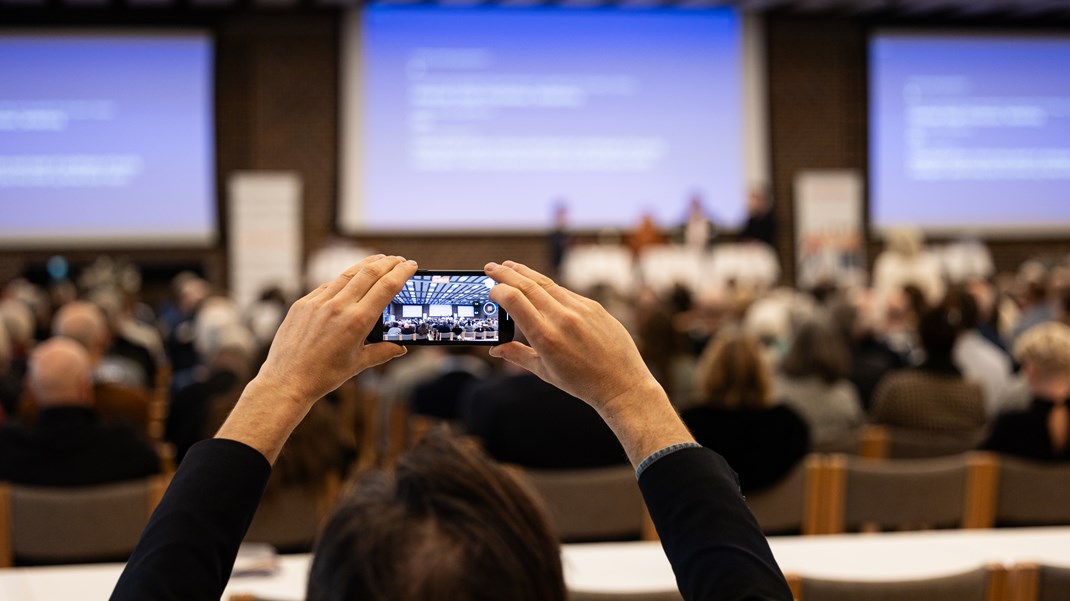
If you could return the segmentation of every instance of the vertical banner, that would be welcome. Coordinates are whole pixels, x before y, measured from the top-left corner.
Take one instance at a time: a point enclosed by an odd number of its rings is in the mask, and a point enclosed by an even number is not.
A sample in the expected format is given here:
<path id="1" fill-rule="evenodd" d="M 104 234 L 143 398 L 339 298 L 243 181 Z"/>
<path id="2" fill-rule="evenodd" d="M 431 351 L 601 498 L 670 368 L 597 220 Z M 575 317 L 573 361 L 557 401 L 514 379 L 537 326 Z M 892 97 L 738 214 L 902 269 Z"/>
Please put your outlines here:
<path id="1" fill-rule="evenodd" d="M 289 295 L 296 293 L 301 284 L 302 240 L 301 198 L 302 182 L 296 174 L 285 172 L 240 172 L 232 175 L 228 182 L 228 247 L 230 295 L 243 309 L 256 301 L 261 291 L 276 285 Z"/>
<path id="2" fill-rule="evenodd" d="M 863 185 L 860 174 L 853 170 L 801 171 L 794 180 L 795 207 L 796 283 L 801 289 L 810 289 L 820 284 L 831 283 L 843 287 L 865 283 L 862 204 Z"/>

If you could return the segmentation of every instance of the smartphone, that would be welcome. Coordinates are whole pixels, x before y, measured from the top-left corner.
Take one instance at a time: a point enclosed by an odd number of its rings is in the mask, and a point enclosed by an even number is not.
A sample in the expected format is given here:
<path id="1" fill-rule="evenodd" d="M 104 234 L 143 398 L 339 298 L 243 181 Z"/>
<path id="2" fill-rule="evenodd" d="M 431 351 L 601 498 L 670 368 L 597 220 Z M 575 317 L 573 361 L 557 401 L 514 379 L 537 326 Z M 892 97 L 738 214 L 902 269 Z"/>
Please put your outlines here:
<path id="1" fill-rule="evenodd" d="M 479 270 L 418 270 L 386 308 L 368 338 L 369 342 L 389 341 L 404 345 L 492 346 L 512 341 L 514 333 L 514 323 L 506 312 L 489 298 L 489 292 L 497 283 Z"/>

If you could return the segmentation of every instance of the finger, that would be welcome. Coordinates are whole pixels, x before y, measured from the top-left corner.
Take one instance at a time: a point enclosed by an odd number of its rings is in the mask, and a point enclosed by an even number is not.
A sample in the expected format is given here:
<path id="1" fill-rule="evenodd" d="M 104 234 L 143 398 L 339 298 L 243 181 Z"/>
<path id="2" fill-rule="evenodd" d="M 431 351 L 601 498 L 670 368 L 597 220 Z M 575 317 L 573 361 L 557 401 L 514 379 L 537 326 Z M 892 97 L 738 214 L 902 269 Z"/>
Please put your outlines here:
<path id="1" fill-rule="evenodd" d="M 559 302 L 564 303 L 570 303 L 574 300 L 573 295 L 568 290 L 554 282 L 551 278 L 524 265 L 510 260 L 503 262 L 503 266 L 510 268 L 531 280 L 544 289 L 555 299 Z"/>
<path id="2" fill-rule="evenodd" d="M 379 254 L 366 257 L 347 269 L 335 279 L 326 283 L 326 288 L 321 292 L 317 293 L 318 289 L 308 296 L 312 297 L 323 296 L 329 299 L 333 297 L 349 283 L 364 266 L 379 260 L 383 259 L 386 255 Z"/>
<path id="3" fill-rule="evenodd" d="M 379 280 L 393 270 L 395 266 L 405 261 L 404 257 L 392 256 L 386 256 L 376 261 L 363 265 L 342 289 L 338 291 L 335 297 L 339 302 L 347 304 L 359 302 Z"/>
<path id="4" fill-rule="evenodd" d="M 560 304 L 541 286 L 531 279 L 519 273 L 516 269 L 492 262 L 485 266 L 485 273 L 501 284 L 507 284 L 521 293 L 536 307 L 543 311 L 550 310 Z"/>
<path id="5" fill-rule="evenodd" d="M 330 283 L 324 283 L 314 289 L 303 297 L 302 300 L 311 300 L 315 298 L 324 292 L 328 287 Z"/>
<path id="6" fill-rule="evenodd" d="M 493 287 L 488 294 L 489 298 L 503 308 L 516 323 L 517 328 L 525 332 L 536 332 L 541 328 L 543 320 L 542 314 L 530 301 L 526 296 L 508 284 L 498 284 Z"/>
<path id="7" fill-rule="evenodd" d="M 411 260 L 396 263 L 390 271 L 378 279 L 360 299 L 356 306 L 362 320 L 369 319 L 366 325 L 369 330 L 374 321 L 379 319 L 387 305 L 394 299 L 417 269 L 417 263 Z"/>
<path id="8" fill-rule="evenodd" d="M 519 342 L 510 342 L 502 345 L 491 347 L 489 354 L 493 357 L 502 358 L 509 362 L 519 366 L 541 377 L 543 372 L 541 360 L 537 352 L 529 346 Z"/>
<path id="9" fill-rule="evenodd" d="M 407 348 L 390 342 L 379 342 L 381 343 L 367 344 L 363 346 L 362 353 L 362 362 L 365 364 L 364 369 L 380 365 L 394 358 L 402 356 L 407 353 Z"/>

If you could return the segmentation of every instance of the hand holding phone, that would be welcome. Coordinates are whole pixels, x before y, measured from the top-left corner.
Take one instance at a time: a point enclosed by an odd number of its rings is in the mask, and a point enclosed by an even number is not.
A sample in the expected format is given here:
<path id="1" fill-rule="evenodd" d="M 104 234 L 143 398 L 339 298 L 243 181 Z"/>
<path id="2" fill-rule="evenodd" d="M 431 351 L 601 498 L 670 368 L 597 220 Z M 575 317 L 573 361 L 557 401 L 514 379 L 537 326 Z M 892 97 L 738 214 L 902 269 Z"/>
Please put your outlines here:
<path id="1" fill-rule="evenodd" d="M 392 342 L 403 345 L 493 346 L 513 340 L 514 324 L 506 312 L 490 299 L 489 294 L 496 282 L 481 271 L 447 270 L 418 270 L 386 308 L 381 318 L 368 336 L 368 342 Z"/>

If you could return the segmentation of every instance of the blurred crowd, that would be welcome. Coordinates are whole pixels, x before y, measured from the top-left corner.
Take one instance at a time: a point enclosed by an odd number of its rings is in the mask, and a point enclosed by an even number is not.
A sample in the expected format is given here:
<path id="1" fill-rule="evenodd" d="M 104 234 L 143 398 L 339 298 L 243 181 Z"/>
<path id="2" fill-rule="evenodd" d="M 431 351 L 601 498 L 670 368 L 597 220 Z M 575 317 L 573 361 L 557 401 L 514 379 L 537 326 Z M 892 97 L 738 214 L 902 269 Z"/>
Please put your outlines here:
<path id="1" fill-rule="evenodd" d="M 994 274 L 984 268 L 955 273 L 938 260 L 916 232 L 891 235 L 867 286 L 825 283 L 806 291 L 755 282 L 726 281 L 714 288 L 697 289 L 686 281 L 624 288 L 592 280 L 576 291 L 599 301 L 631 331 L 645 359 L 699 442 L 721 453 L 738 473 L 745 492 L 761 490 L 780 480 L 810 451 L 843 449 L 855 443 L 860 426 L 871 423 L 957 441 L 965 448 L 986 448 L 1041 460 L 1068 459 L 1070 372 L 1070 257 L 1048 257 L 1027 261 L 1014 273 Z M 174 279 L 169 300 L 157 307 L 142 302 L 138 270 L 130 263 L 103 257 L 72 280 L 55 280 L 45 288 L 20 279 L 4 284 L 0 309 L 0 480 L 47 485 L 82 485 L 135 478 L 172 468 L 195 441 L 212 436 L 266 356 L 267 348 L 292 299 L 277 289 L 266 290 L 256 302 L 242 308 L 196 274 L 182 273 Z M 537 469 L 574 469 L 627 463 L 620 444 L 593 410 L 528 373 L 488 357 L 485 347 L 422 347 L 380 369 L 370 370 L 353 383 L 358 395 L 374 399 L 384 417 L 396 408 L 445 422 L 480 441 L 492 458 Z M 345 476 L 363 450 L 383 447 L 384 441 L 360 440 L 371 429 L 357 426 L 338 394 L 319 404 L 288 445 L 273 476 L 278 486 L 313 486 Z"/>

